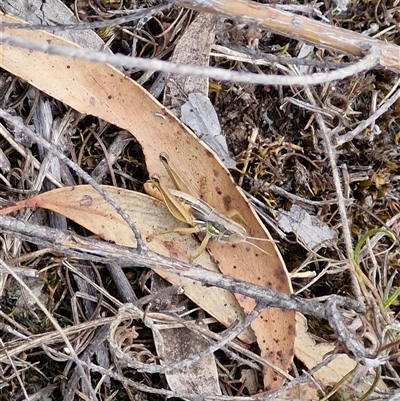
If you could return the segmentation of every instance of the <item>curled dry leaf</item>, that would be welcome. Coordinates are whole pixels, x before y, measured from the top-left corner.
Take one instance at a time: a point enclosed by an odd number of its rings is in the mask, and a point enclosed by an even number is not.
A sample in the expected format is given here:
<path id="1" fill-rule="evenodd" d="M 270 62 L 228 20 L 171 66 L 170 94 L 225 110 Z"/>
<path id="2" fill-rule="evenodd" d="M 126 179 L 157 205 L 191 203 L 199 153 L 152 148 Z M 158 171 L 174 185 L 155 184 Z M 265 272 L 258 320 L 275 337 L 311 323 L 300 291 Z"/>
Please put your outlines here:
<path id="1" fill-rule="evenodd" d="M 96 64 L 71 58 L 65 58 L 12 47 L 6 44 L 0 44 L 0 63 L 1 67 L 26 80 L 34 86 L 82 113 L 94 115 L 131 132 L 141 144 L 146 158 L 147 167 L 150 174 L 158 173 L 164 182 L 169 180 L 158 158 L 160 151 L 166 152 L 181 170 L 193 188 L 200 193 L 200 187 L 206 185 L 208 191 L 212 193 L 214 205 L 218 210 L 224 213 L 234 210 L 238 211 L 242 217 L 249 236 L 266 239 L 271 238 L 240 190 L 235 185 L 227 171 L 210 149 L 199 140 L 167 110 L 143 89 L 116 69 L 104 64 Z M 292 292 L 287 272 L 278 250 L 273 242 L 258 242 L 264 253 L 248 244 L 227 245 L 211 241 L 208 247 L 221 273 L 287 293 Z M 295 325 L 294 312 L 269 307 L 253 322 L 252 327 L 256 335 L 261 356 L 283 369 L 288 370 L 292 361 L 295 335 Z M 40 31 L 12 30 L 4 28 L 7 33 L 20 36 L 30 40 L 40 41 L 53 45 L 76 46 L 53 35 Z M 283 380 L 269 368 L 264 374 L 264 388 L 269 389 L 279 388 Z M 243 296 L 236 297 L 245 312 L 252 310 L 255 304 L 254 300 Z M 5 15 L 2 21 L 9 22 L 20 22 Z"/>

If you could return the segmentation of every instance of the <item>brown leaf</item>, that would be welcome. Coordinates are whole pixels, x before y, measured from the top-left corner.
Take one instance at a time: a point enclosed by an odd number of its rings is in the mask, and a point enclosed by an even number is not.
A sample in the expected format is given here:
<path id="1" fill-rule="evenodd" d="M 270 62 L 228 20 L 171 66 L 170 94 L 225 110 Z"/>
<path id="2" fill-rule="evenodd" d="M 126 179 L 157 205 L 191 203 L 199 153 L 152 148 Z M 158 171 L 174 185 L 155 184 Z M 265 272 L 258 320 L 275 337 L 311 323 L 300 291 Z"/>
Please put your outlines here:
<path id="1" fill-rule="evenodd" d="M 295 354 L 298 359 L 303 362 L 308 369 L 312 369 L 318 364 L 322 362 L 326 356 L 335 351 L 335 346 L 329 343 L 323 342 L 317 344 L 315 340 L 308 331 L 307 320 L 302 314 L 296 313 L 297 334 L 295 346 Z M 314 373 L 313 376 L 324 389 L 333 386 L 338 382 L 356 367 L 357 363 L 347 355 L 343 354 L 339 354 L 337 358 Z M 364 392 L 369 389 L 368 381 L 372 382 L 375 373 L 371 370 L 369 380 L 366 380 L 365 376 L 361 378 L 357 385 L 360 390 Z M 387 391 L 386 387 L 383 381 L 379 379 L 378 386 L 382 391 Z M 313 399 L 319 399 L 316 387 Z"/>

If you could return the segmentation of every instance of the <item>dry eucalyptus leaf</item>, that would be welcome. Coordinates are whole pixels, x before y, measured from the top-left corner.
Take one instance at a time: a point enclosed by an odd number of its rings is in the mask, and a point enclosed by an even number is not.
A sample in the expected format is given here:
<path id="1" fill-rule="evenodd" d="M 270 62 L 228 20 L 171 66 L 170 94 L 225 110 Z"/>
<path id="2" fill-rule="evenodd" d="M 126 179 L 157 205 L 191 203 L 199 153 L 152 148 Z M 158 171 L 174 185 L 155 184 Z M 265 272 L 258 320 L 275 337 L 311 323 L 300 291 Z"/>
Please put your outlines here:
<path id="1" fill-rule="evenodd" d="M 149 174 L 158 173 L 164 182 L 171 182 L 159 159 L 160 150 L 167 153 L 192 187 L 200 194 L 205 189 L 212 194 L 214 206 L 223 214 L 235 210 L 242 216 L 245 228 L 250 236 L 267 240 L 271 237 L 241 191 L 235 184 L 225 167 L 212 151 L 141 87 L 114 68 L 104 64 L 96 64 L 86 61 L 46 54 L 39 52 L 15 48 L 6 44 L 0 44 L 0 67 L 28 81 L 32 85 L 82 113 L 93 115 L 132 133 L 142 146 Z M 231 245 L 210 241 L 208 247 L 221 272 L 233 277 L 287 293 L 292 291 L 289 278 L 283 261 L 273 241 L 256 242 L 262 251 L 246 243 Z M 294 312 L 275 308 L 266 308 L 252 324 L 261 356 L 284 370 L 289 370 L 292 361 L 295 332 Z M 4 28 L 5 32 L 22 37 L 27 40 L 41 41 L 47 44 L 75 46 L 55 36 L 42 31 L 12 30 Z M 270 368 L 264 371 L 264 388 L 269 389 L 278 388 L 284 380 Z M 255 303 L 253 299 L 237 295 L 237 300 L 246 312 L 253 310 Z M 20 22 L 8 16 L 3 16 L 4 22 Z"/>
<path id="2" fill-rule="evenodd" d="M 293 204 L 289 212 L 280 209 L 277 213 L 277 219 L 280 227 L 285 233 L 293 232 L 303 244 L 306 244 L 308 248 L 313 249 L 317 246 L 322 245 L 326 245 L 333 242 L 337 237 L 337 232 L 324 223 L 315 216 L 312 216 L 300 207 Z"/>
<path id="3" fill-rule="evenodd" d="M 71 9 L 66 6 L 62 1 L 58 0 L 7 0 L 1 0 L 1 8 L 8 14 L 14 15 L 25 20 L 31 24 L 37 25 L 63 24 L 74 24 L 79 23 Z M 80 45 L 91 49 L 100 50 L 104 45 L 102 39 L 92 30 L 71 30 L 57 31 L 58 35 L 74 42 Z"/>
<path id="4" fill-rule="evenodd" d="M 236 162 L 229 155 L 226 139 L 222 134 L 218 118 L 213 105 L 208 97 L 200 93 L 191 93 L 188 97 L 188 101 L 182 105 L 181 112 L 181 121 L 191 128 L 195 134 L 209 146 L 219 157 L 226 167 L 231 168 L 236 167 Z"/>
<path id="5" fill-rule="evenodd" d="M 192 365 L 176 371 L 166 373 L 166 379 L 171 389 L 178 393 L 208 394 L 221 395 L 221 391 L 219 383 L 218 372 L 214 356 L 211 354 L 193 363 Z M 178 362 L 193 355 L 198 353 L 210 345 L 201 335 L 185 328 L 172 327 L 160 330 L 160 336 L 155 337 L 155 345 L 159 356 L 159 349 L 163 348 L 163 364 L 167 365 Z M 160 341 L 164 343 L 161 348 Z"/>
<path id="6" fill-rule="evenodd" d="M 295 344 L 295 356 L 310 370 L 325 359 L 324 358 L 335 350 L 335 346 L 331 344 L 322 342 L 317 344 L 308 331 L 307 320 L 302 314 L 296 313 L 297 334 Z M 318 381 L 322 388 L 333 386 L 337 383 L 351 371 L 356 367 L 356 362 L 348 356 L 342 353 L 338 357 L 326 366 L 313 373 L 313 377 Z M 360 390 L 365 391 L 369 390 L 369 385 L 364 381 L 357 384 L 357 386 Z M 385 385 L 381 379 L 377 386 L 384 391 Z M 315 393 L 313 399 L 319 400 L 318 389 L 314 388 Z M 370 383 L 374 380 L 375 373 L 371 371 Z"/>
<path id="7" fill-rule="evenodd" d="M 191 357 L 208 348 L 210 344 L 198 331 L 178 324 L 175 316 L 169 313 L 171 309 L 175 311 L 179 310 L 179 315 L 184 317 L 183 319 L 188 322 L 195 323 L 191 316 L 188 303 L 180 304 L 181 297 L 175 292 L 165 291 L 162 296 L 161 313 L 153 313 L 154 317 L 157 321 L 159 330 L 159 336 L 153 336 L 158 356 L 163 358 L 160 362 L 166 365 L 170 365 Z M 165 377 L 171 390 L 178 393 L 209 394 L 221 395 L 217 365 L 214 353 L 209 354 L 197 361 L 183 368 L 166 372 Z M 157 275 L 153 275 L 151 279 L 151 292 L 166 290 L 169 285 L 166 281 Z M 197 316 L 197 326 L 205 328 L 205 322 L 201 318 L 204 312 L 200 312 Z"/>

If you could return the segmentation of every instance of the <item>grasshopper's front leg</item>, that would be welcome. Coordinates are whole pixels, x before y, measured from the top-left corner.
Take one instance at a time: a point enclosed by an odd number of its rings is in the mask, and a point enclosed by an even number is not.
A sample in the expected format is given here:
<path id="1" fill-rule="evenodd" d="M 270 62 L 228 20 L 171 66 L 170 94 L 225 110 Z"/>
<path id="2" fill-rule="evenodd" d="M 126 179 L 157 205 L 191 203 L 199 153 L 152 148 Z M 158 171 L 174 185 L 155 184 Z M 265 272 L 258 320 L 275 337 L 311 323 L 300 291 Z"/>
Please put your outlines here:
<path id="1" fill-rule="evenodd" d="M 148 236 L 147 239 L 150 242 L 154 237 L 171 233 L 176 233 L 180 234 L 185 235 L 195 234 L 199 232 L 199 229 L 196 227 L 177 227 L 177 228 L 160 232 L 154 233 Z"/>
<path id="2" fill-rule="evenodd" d="M 150 235 L 146 238 L 148 242 L 152 241 L 155 236 L 166 235 L 164 234 L 173 233 L 178 233 L 184 235 L 196 234 L 200 232 L 199 228 L 197 227 L 179 227 L 174 229 L 156 233 L 154 233 Z M 190 264 L 191 263 L 193 263 L 204 251 L 206 247 L 211 236 L 207 233 L 201 243 L 196 254 L 192 256 L 189 257 Z"/>
<path id="3" fill-rule="evenodd" d="M 211 237 L 212 236 L 208 233 L 207 233 L 201 243 L 196 254 L 194 256 L 190 257 L 190 263 L 193 263 L 204 251 Z"/>

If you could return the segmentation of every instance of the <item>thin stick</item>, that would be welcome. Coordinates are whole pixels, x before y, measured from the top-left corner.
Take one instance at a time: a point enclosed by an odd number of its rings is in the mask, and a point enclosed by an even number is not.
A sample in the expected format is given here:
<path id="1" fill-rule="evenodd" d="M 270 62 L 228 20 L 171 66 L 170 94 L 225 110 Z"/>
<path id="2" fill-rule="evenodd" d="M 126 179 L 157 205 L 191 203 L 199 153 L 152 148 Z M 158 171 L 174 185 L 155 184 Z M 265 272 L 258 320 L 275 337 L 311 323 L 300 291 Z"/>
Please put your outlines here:
<path id="1" fill-rule="evenodd" d="M 243 23 L 256 24 L 273 32 L 292 38 L 314 44 L 316 46 L 350 54 L 354 56 L 363 56 L 366 51 L 374 49 L 379 53 L 379 62 L 381 66 L 390 68 L 394 71 L 399 72 L 400 70 L 399 47 L 395 45 L 357 33 L 351 30 L 342 29 L 330 24 L 325 23 L 278 9 L 264 4 L 259 4 L 253 1 L 243 0 L 179 0 L 178 3 L 184 6 L 192 8 L 198 11 L 208 12 L 240 19 Z"/>
<path id="2" fill-rule="evenodd" d="M 101 263 L 108 263 L 115 262 L 123 266 L 131 266 L 144 267 L 171 273 L 202 282 L 207 285 L 220 287 L 230 291 L 251 297 L 258 301 L 266 301 L 270 307 L 276 307 L 299 311 L 303 313 L 322 318 L 326 317 L 323 304 L 291 295 L 274 291 L 265 287 L 243 281 L 205 269 L 198 265 L 193 265 L 157 254 L 149 250 L 146 254 L 138 254 L 137 249 L 92 239 L 88 239 L 74 234 L 47 227 L 27 223 L 8 216 L 0 216 L 0 231 L 14 235 L 41 246 L 50 246 L 56 251 L 72 256 Z M 346 298 L 348 307 L 362 313 L 365 309 L 362 303 Z"/>
<path id="3" fill-rule="evenodd" d="M 379 53 L 376 51 L 372 51 L 359 61 L 349 66 L 337 70 L 324 73 L 315 73 L 311 75 L 295 76 L 265 75 L 248 73 L 233 71 L 211 67 L 203 67 L 179 64 L 155 59 L 145 59 L 127 56 L 110 54 L 103 52 L 98 52 L 87 49 L 83 49 L 64 46 L 53 45 L 41 42 L 33 41 L 25 37 L 21 37 L 1 31 L 0 42 L 13 46 L 30 50 L 34 50 L 53 55 L 57 55 L 100 63 L 107 63 L 116 66 L 121 66 L 127 68 L 137 68 L 144 71 L 155 70 L 164 72 L 189 76 L 193 75 L 209 77 L 216 80 L 257 84 L 264 85 L 312 85 L 339 80 L 358 73 L 369 70 L 377 66 L 379 61 Z"/>
<path id="4" fill-rule="evenodd" d="M 392 96 L 392 97 L 388 100 L 375 111 L 370 117 L 366 119 L 361 123 L 353 130 L 347 133 L 336 138 L 335 146 L 340 146 L 346 143 L 351 141 L 355 138 L 360 134 L 372 123 L 383 114 L 399 99 L 400 95 L 400 88 Z"/>

